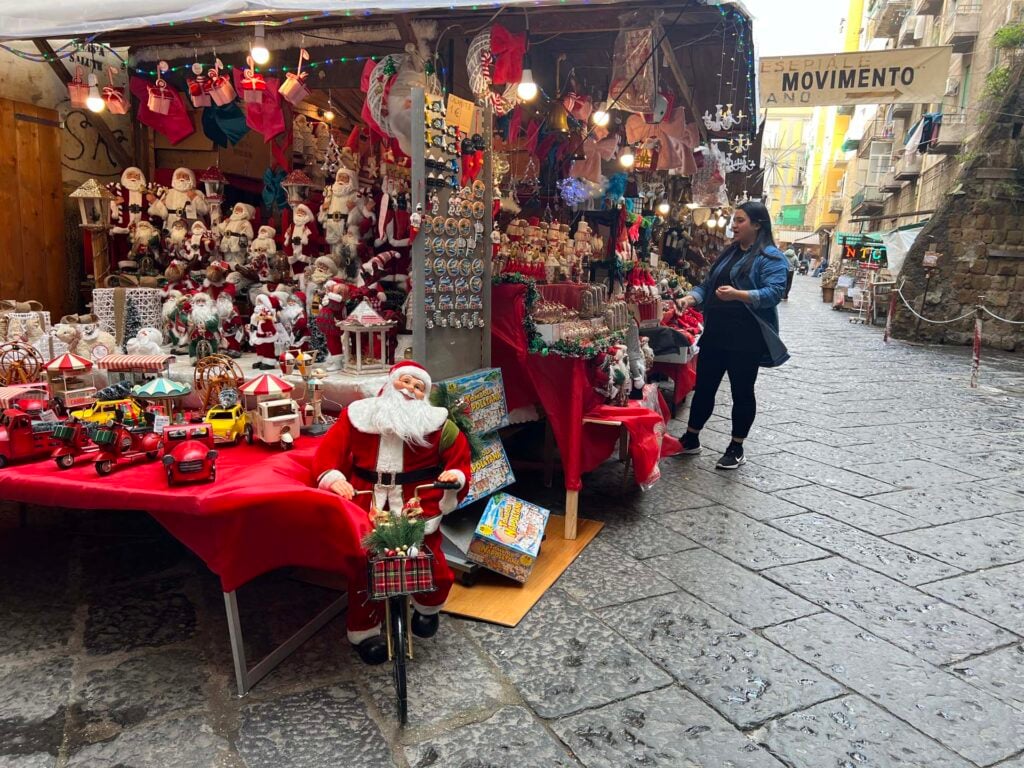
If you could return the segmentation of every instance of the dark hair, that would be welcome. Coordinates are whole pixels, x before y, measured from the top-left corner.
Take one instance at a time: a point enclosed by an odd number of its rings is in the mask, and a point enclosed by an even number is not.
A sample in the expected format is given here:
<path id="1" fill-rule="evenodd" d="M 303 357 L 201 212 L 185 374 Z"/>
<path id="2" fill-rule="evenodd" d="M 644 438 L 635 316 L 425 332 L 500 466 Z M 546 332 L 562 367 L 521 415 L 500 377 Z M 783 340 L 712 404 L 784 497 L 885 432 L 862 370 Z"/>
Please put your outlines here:
<path id="1" fill-rule="evenodd" d="M 746 276 L 752 267 L 753 261 L 756 256 L 770 246 L 774 247 L 776 244 L 773 237 L 771 217 L 770 212 L 763 203 L 755 201 L 748 201 L 737 206 L 738 210 L 742 210 L 750 220 L 751 224 L 758 227 L 757 236 L 748 254 L 743 260 L 739 270 L 739 274 Z"/>

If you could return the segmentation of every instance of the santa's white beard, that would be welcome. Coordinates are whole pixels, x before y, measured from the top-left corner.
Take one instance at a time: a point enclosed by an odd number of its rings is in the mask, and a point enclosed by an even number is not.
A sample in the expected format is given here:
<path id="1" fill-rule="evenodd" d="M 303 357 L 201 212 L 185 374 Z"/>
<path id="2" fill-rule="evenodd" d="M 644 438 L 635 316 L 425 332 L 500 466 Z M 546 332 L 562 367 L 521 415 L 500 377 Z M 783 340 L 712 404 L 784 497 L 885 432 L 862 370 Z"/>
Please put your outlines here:
<path id="1" fill-rule="evenodd" d="M 406 444 L 423 447 L 428 444 L 426 436 L 437 429 L 437 419 L 433 408 L 427 400 L 408 399 L 389 382 L 380 396 L 374 399 L 374 406 L 370 412 L 371 433 L 385 435 L 396 435 Z"/>
<path id="2" fill-rule="evenodd" d="M 280 319 L 286 326 L 291 327 L 300 316 L 302 313 L 302 308 L 298 306 L 292 306 L 290 305 L 283 308 L 280 313 Z"/>
<path id="3" fill-rule="evenodd" d="M 213 321 L 219 322 L 219 318 L 212 304 L 193 304 L 192 310 L 189 317 L 192 324 L 198 327 L 204 327 L 209 323 Z"/>
<path id="4" fill-rule="evenodd" d="M 165 320 L 170 320 L 177 311 L 179 307 L 179 298 L 170 298 L 164 302 L 162 309 L 162 314 Z"/>
<path id="5" fill-rule="evenodd" d="M 172 181 L 172 188 L 179 192 L 186 193 L 192 189 L 192 184 L 190 180 L 180 180 L 176 179 Z"/>
<path id="6" fill-rule="evenodd" d="M 176 228 L 172 228 L 169 238 L 172 244 L 183 244 L 187 235 L 187 230 L 181 230 Z"/>
<path id="7" fill-rule="evenodd" d="M 235 310 L 233 302 L 230 299 L 224 298 L 224 300 L 218 299 L 216 303 L 216 309 L 218 317 L 222 320 L 228 319 L 233 315 Z"/>
<path id="8" fill-rule="evenodd" d="M 140 180 L 123 180 L 122 185 L 125 189 L 131 192 L 141 192 L 144 183 Z"/>

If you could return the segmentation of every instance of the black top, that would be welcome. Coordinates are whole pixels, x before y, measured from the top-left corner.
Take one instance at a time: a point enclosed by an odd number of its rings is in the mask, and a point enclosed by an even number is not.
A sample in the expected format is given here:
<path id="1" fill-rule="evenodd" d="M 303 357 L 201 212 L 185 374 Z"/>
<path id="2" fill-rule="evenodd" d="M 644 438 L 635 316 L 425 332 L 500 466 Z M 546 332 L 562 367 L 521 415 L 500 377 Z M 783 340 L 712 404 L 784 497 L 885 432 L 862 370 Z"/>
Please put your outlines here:
<path id="1" fill-rule="evenodd" d="M 704 301 L 705 329 L 699 343 L 701 348 L 749 352 L 749 354 L 761 356 L 766 349 L 760 324 L 743 301 L 720 301 L 715 293 L 719 287 L 733 285 L 731 273 L 736 264 L 748 255 L 749 251 L 744 251 L 738 246 L 733 246 L 722 256 L 722 265 Z"/>

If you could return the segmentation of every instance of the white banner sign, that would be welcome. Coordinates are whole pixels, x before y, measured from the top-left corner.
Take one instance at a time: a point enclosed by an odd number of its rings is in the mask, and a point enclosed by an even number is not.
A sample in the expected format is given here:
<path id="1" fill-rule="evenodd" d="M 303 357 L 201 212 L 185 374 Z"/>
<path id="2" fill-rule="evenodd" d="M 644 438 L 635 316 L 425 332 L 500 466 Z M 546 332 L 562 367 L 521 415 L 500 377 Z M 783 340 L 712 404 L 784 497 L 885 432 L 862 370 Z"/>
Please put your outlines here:
<path id="1" fill-rule="evenodd" d="M 785 57 L 761 58 L 760 63 L 759 90 L 761 107 L 821 106 L 894 103 L 898 102 L 921 103 L 940 101 L 944 95 L 952 51 L 952 47 L 931 47 Z"/>

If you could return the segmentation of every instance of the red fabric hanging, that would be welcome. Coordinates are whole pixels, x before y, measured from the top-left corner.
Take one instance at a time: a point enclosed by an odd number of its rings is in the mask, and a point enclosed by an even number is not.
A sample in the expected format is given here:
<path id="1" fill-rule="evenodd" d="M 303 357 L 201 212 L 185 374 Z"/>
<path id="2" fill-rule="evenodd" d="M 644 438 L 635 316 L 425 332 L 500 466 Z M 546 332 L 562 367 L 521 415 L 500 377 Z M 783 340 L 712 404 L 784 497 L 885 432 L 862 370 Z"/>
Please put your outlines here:
<path id="1" fill-rule="evenodd" d="M 139 101 L 137 116 L 139 122 L 166 137 L 171 144 L 176 144 L 192 134 L 196 130 L 187 111 L 183 95 L 168 85 L 165 89 L 172 97 L 169 114 L 160 114 L 148 109 L 148 90 L 150 82 L 140 77 L 132 76 L 129 85 L 131 92 Z"/>
<path id="2" fill-rule="evenodd" d="M 262 92 L 263 96 L 262 101 L 246 102 L 243 106 L 246 116 L 246 123 L 252 129 L 262 134 L 266 142 L 270 142 L 277 135 L 285 131 L 286 127 L 286 121 L 281 97 L 278 90 L 280 83 L 278 78 L 267 76 L 264 79 L 266 86 Z M 235 89 L 238 93 L 242 93 L 243 89 L 244 71 L 240 66 L 232 69 Z M 287 167 L 287 163 L 280 163 L 282 167 Z M 287 123 L 291 123 L 290 118 Z"/>
<path id="3" fill-rule="evenodd" d="M 527 47 L 525 34 L 516 34 L 510 32 L 500 24 L 493 24 L 491 31 L 490 41 L 493 58 L 492 73 L 492 84 L 497 85 L 518 83 L 522 80 L 523 62 Z"/>

